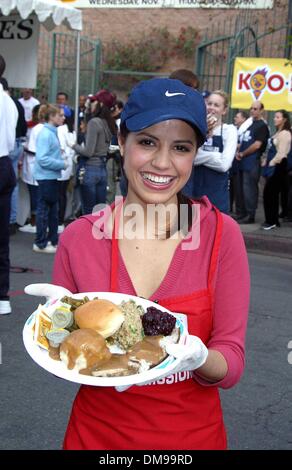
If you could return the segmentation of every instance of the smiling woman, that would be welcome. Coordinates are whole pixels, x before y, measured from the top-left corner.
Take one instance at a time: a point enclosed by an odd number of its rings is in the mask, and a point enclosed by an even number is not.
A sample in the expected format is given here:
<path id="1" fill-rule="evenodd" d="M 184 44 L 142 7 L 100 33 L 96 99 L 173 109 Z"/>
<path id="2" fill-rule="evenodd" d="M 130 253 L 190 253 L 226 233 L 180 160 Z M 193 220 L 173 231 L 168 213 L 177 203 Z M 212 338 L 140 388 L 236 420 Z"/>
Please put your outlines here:
<path id="1" fill-rule="evenodd" d="M 128 200 L 132 201 L 137 198 L 139 202 L 154 204 L 160 203 L 167 204 L 176 202 L 177 193 L 182 189 L 189 177 L 192 166 L 192 162 L 197 149 L 197 140 L 196 131 L 188 124 L 183 121 L 174 119 L 164 121 L 139 132 L 130 133 L 126 139 L 125 127 L 122 128 L 119 141 L 122 155 L 126 155 L 124 165 L 124 169 L 129 182 Z"/>
<path id="2" fill-rule="evenodd" d="M 133 90 L 121 116 L 121 128 L 119 142 L 129 186 L 125 200 L 112 206 L 110 212 L 113 228 L 105 218 L 98 237 L 94 236 L 94 227 L 105 211 L 83 217 L 68 226 L 60 238 L 55 261 L 53 282 L 75 292 L 120 292 L 143 297 L 156 302 L 171 311 L 186 314 L 189 336 L 194 349 L 184 344 L 180 366 L 174 375 L 140 386 L 133 386 L 122 393 L 113 388 L 103 388 L 82 386 L 75 400 L 64 443 L 66 449 L 226 449 L 226 437 L 219 397 L 218 387 L 229 388 L 239 381 L 244 365 L 244 344 L 249 298 L 249 278 L 247 260 L 243 239 L 236 223 L 213 207 L 206 197 L 193 201 L 182 196 L 181 192 L 192 170 L 193 159 L 199 146 L 204 142 L 207 130 L 205 101 L 199 93 L 175 79 L 153 79 L 139 83 Z M 130 206 L 138 207 L 142 218 L 134 220 L 139 232 L 139 237 L 128 236 L 122 227 L 132 220 Z M 190 208 L 187 234 L 181 231 L 180 217 L 183 211 L 182 202 Z M 198 244 L 186 246 L 186 240 L 197 233 Z M 170 214 L 165 218 L 160 218 L 160 210 Z"/>

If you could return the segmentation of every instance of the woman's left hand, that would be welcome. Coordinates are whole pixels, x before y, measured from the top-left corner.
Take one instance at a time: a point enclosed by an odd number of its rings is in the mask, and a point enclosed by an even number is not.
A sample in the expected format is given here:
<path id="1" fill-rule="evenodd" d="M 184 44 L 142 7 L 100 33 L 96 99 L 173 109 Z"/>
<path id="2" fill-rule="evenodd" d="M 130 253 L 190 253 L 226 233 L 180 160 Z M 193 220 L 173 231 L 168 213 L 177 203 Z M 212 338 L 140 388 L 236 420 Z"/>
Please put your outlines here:
<path id="1" fill-rule="evenodd" d="M 166 351 L 168 354 L 173 356 L 180 361 L 174 372 L 188 371 L 188 370 L 192 371 L 202 366 L 206 362 L 208 355 L 208 349 L 199 337 L 191 335 L 187 335 L 185 344 L 176 344 L 172 343 L 166 345 Z"/>
<path id="2" fill-rule="evenodd" d="M 167 353 L 172 356 L 179 360 L 178 365 L 172 370 L 166 374 L 159 377 L 161 379 L 169 375 L 184 371 L 192 371 L 197 369 L 203 365 L 206 361 L 208 356 L 208 349 L 204 344 L 198 336 L 188 335 L 185 340 L 185 344 L 175 344 L 173 343 L 167 344 L 165 348 Z M 131 387 L 129 386 L 119 386 L 115 387 L 117 391 L 122 392 Z M 141 386 L 152 382 L 153 381 L 137 384 Z"/>

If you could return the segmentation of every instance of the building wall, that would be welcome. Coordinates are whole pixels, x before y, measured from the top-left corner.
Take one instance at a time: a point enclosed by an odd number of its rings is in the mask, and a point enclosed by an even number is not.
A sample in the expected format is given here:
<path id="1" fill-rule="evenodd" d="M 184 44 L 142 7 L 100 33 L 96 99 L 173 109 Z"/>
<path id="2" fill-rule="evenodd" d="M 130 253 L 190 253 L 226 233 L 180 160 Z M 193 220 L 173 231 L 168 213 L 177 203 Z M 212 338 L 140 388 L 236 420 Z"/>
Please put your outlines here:
<path id="1" fill-rule="evenodd" d="M 234 10 L 227 11 L 217 10 L 189 9 L 185 10 L 181 9 L 119 9 L 115 10 L 111 9 L 93 10 L 88 9 L 84 11 L 84 28 L 91 36 L 100 38 L 104 44 L 114 39 L 121 41 L 125 41 L 133 40 L 139 36 L 141 32 L 145 33 L 150 32 L 152 28 L 167 28 L 170 33 L 177 34 L 181 27 L 186 27 L 190 26 L 202 30 L 215 21 L 221 21 L 234 15 Z"/>
<path id="2" fill-rule="evenodd" d="M 100 38 L 105 44 L 115 38 L 120 41 L 124 41 L 133 40 L 138 37 L 141 32 L 150 32 L 152 28 L 162 28 L 167 27 L 170 32 L 174 34 L 178 33 L 181 27 L 186 27 L 190 26 L 198 29 L 202 31 L 209 27 L 216 28 L 217 23 L 221 23 L 234 17 L 244 10 L 232 9 L 211 9 L 196 8 L 192 9 L 83 9 L 84 27 L 84 32 L 92 37 Z M 274 10 L 254 10 L 254 16 L 258 17 L 260 22 L 272 21 L 276 12 L 277 15 L 283 17 L 283 21 L 287 19 L 287 8 L 288 0 L 274 0 Z"/>

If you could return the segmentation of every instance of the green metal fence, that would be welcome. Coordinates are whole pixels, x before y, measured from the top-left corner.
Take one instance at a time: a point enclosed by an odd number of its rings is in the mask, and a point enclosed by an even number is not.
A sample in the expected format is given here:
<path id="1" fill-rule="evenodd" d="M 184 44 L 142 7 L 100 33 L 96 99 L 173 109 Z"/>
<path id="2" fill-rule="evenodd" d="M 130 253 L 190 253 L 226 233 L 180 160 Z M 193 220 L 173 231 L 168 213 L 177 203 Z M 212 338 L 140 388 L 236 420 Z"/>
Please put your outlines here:
<path id="1" fill-rule="evenodd" d="M 74 104 L 75 90 L 76 64 L 76 55 L 77 39 L 76 35 L 68 33 L 54 33 L 52 39 L 51 66 L 51 77 L 49 91 L 49 101 L 54 102 L 57 92 L 62 91 L 69 95 L 71 104 Z M 82 36 L 81 41 L 80 68 L 80 94 L 95 93 L 98 87 L 100 79 L 99 75 L 100 71 L 101 51 L 101 45 L 100 41 L 94 41 Z"/>
<path id="2" fill-rule="evenodd" d="M 196 72 L 201 80 L 203 88 L 213 89 L 218 88 L 222 88 L 229 92 L 230 90 L 233 66 L 236 57 L 286 57 L 287 45 L 286 39 L 289 28 L 289 23 L 279 25 L 273 24 L 266 24 L 264 30 L 257 20 L 253 22 L 248 21 L 248 15 L 246 15 L 246 25 L 241 25 L 236 22 L 230 21 L 219 25 L 211 32 L 207 29 L 205 37 L 197 49 L 196 60 Z M 220 30 L 225 32 L 223 35 Z"/>

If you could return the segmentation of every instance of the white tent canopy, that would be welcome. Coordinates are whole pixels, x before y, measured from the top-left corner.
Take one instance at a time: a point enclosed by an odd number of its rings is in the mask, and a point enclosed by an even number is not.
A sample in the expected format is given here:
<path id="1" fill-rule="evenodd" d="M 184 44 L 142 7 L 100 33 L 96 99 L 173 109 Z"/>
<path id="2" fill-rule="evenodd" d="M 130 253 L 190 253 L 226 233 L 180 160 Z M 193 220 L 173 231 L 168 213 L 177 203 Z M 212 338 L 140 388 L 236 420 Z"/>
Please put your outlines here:
<path id="1" fill-rule="evenodd" d="M 76 93 L 75 102 L 78 107 L 80 63 L 80 32 L 82 29 L 82 12 L 56 0 L 0 0 L 0 53 L 4 58 L 6 62 L 5 78 L 7 78 L 10 86 L 20 88 L 35 88 L 37 72 L 37 62 L 39 35 L 39 27 L 42 23 L 48 31 L 62 24 L 66 25 L 69 29 L 77 31 L 76 77 Z M 20 182 L 17 221 L 22 226 L 29 214 L 29 197 L 26 185 Z M 77 112 L 75 118 L 75 128 L 77 128 Z"/>
<path id="2" fill-rule="evenodd" d="M 40 23 L 43 23 L 46 29 L 50 30 L 63 23 L 72 30 L 82 30 L 82 15 L 81 11 L 76 9 L 57 0 L 0 0 L 0 14 L 6 16 L 16 12 L 19 14 L 22 19 L 26 19 L 31 14 L 36 14 Z"/>
<path id="3" fill-rule="evenodd" d="M 82 12 L 57 0 L 0 0 L 0 54 L 2 54 L 6 62 L 6 68 L 5 77 L 8 81 L 9 85 L 14 88 L 35 88 L 37 79 L 37 64 L 40 24 L 42 24 L 49 30 L 64 23 L 69 29 L 77 31 L 77 45 L 80 45 L 80 32 L 82 29 Z M 79 74 L 80 54 L 79 47 L 77 47 L 76 68 L 76 97 L 78 93 L 79 83 Z"/>

